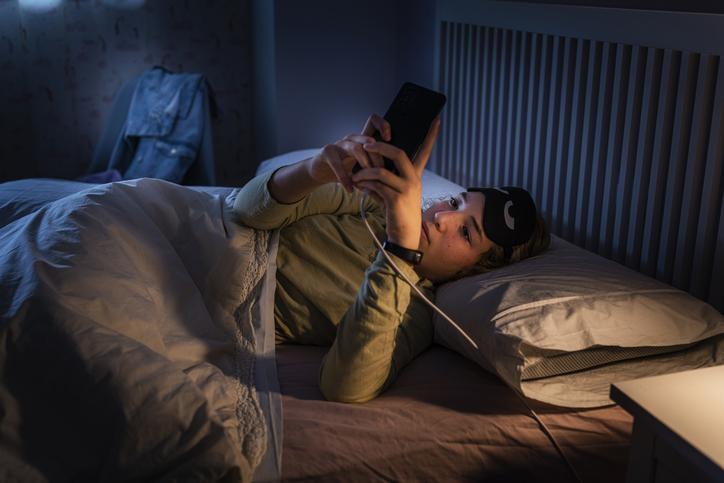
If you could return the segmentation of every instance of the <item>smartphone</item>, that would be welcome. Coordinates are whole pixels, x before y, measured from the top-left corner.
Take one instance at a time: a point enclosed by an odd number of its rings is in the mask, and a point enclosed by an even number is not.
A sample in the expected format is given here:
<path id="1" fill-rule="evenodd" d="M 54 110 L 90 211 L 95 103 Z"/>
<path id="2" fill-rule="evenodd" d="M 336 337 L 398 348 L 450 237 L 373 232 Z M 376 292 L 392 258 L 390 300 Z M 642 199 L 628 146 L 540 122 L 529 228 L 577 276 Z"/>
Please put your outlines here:
<path id="1" fill-rule="evenodd" d="M 389 143 L 403 150 L 411 161 L 413 161 L 425 138 L 433 121 L 440 113 L 446 102 L 446 96 L 440 93 L 407 81 L 402 86 L 384 116 L 391 126 L 391 139 Z M 388 158 L 384 158 L 385 168 L 399 175 L 394 162 Z M 353 173 L 360 171 L 361 167 L 358 162 L 353 168 Z M 383 141 L 380 134 L 376 133 L 374 137 L 379 141 Z"/>

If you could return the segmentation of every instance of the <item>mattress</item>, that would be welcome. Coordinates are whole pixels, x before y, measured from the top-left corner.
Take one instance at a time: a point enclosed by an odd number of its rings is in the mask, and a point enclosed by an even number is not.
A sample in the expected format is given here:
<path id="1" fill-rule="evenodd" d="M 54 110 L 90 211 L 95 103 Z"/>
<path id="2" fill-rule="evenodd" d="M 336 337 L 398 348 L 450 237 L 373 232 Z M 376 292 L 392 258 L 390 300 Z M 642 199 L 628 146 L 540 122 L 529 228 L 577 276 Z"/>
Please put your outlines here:
<path id="1" fill-rule="evenodd" d="M 518 397 L 496 377 L 480 369 L 476 364 L 436 344 L 407 366 L 392 387 L 377 399 L 364 404 L 351 405 L 325 401 L 317 386 L 318 369 L 327 348 L 277 345 L 277 366 L 284 411 L 284 431 L 282 467 L 282 481 L 560 481 L 576 481 L 567 465 Z M 587 482 L 624 481 L 633 419 L 618 406 L 587 410 L 562 408 L 527 400 L 556 438 L 578 474 Z"/>

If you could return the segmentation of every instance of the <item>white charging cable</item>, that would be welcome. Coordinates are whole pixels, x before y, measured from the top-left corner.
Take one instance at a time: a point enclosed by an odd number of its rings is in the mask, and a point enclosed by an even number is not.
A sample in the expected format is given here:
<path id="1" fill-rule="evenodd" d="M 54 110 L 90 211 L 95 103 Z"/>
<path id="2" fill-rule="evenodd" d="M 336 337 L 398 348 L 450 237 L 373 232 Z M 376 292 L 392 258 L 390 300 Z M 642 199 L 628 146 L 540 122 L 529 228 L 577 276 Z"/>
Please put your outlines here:
<path id="1" fill-rule="evenodd" d="M 364 223 L 371 235 L 375 244 L 393 268 L 424 301 L 450 324 L 476 349 L 478 349 L 478 345 L 461 327 L 439 308 L 422 293 L 415 284 L 411 282 L 407 276 L 399 268 L 385 250 L 366 219 L 366 214 L 364 209 L 364 205 L 368 195 L 368 191 L 363 191 L 362 197 L 360 203 L 360 215 Z M 583 482 L 575 469 L 566 456 L 552 433 L 535 411 L 529 406 L 522 395 L 513 387 L 509 386 L 522 402 L 542 429 L 564 461 L 578 482 Z"/>

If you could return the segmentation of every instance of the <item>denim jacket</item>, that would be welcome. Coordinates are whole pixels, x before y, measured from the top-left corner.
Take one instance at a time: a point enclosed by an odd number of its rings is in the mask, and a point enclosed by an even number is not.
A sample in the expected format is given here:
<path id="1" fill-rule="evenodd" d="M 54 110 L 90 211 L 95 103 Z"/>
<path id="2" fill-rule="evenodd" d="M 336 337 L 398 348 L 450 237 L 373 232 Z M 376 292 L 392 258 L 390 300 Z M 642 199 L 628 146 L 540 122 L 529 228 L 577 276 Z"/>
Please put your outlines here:
<path id="1" fill-rule="evenodd" d="M 215 179 L 210 117 L 211 92 L 203 74 L 174 74 L 161 67 L 155 67 L 143 73 L 136 84 L 124 124 L 111 155 L 107 168 L 119 170 L 125 179 L 144 177 L 159 178 L 178 183 L 205 185 L 215 185 Z"/>

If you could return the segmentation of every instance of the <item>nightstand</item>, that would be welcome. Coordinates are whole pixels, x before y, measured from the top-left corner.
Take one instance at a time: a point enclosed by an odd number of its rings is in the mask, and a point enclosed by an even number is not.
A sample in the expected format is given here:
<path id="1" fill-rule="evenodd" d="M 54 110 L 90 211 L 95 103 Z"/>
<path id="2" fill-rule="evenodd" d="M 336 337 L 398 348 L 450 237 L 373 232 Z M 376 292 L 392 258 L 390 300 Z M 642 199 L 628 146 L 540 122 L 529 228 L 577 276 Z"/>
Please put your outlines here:
<path id="1" fill-rule="evenodd" d="M 620 405 L 634 417 L 632 442 L 627 473 L 627 482 L 724 482 L 724 365 L 618 383 L 611 386 L 611 398 Z"/>

